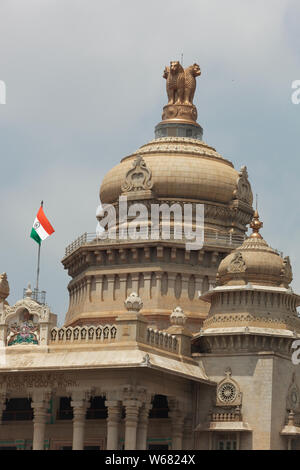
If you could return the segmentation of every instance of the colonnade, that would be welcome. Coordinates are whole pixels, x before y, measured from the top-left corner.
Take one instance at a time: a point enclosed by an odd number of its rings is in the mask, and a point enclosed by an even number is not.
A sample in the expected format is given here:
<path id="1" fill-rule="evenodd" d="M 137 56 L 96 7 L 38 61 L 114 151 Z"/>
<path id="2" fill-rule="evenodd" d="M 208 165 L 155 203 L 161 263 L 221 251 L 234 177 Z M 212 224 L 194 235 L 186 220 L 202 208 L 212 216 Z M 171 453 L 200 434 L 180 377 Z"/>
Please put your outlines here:
<path id="1" fill-rule="evenodd" d="M 107 441 L 106 450 L 120 450 L 121 431 L 124 421 L 124 450 L 146 450 L 148 433 L 149 413 L 152 407 L 151 400 L 152 396 L 148 394 L 144 388 L 127 386 L 121 392 L 115 391 L 106 393 L 107 420 L 106 418 L 107 430 L 106 437 Z M 48 412 L 50 401 L 52 395 L 51 390 L 39 390 L 33 392 L 31 405 L 33 409 L 33 450 L 44 450 Z M 73 411 L 73 435 L 72 450 L 84 450 L 86 413 L 90 404 L 91 392 L 87 390 L 74 390 L 70 392 Z M 180 407 L 179 401 L 173 398 L 168 399 L 169 411 L 169 417 L 171 421 L 170 433 L 172 440 L 172 449 L 179 450 L 183 448 L 189 448 L 192 431 L 191 423 L 185 419 L 186 415 Z M 0 398 L 0 417 L 5 407 L 5 398 Z"/>

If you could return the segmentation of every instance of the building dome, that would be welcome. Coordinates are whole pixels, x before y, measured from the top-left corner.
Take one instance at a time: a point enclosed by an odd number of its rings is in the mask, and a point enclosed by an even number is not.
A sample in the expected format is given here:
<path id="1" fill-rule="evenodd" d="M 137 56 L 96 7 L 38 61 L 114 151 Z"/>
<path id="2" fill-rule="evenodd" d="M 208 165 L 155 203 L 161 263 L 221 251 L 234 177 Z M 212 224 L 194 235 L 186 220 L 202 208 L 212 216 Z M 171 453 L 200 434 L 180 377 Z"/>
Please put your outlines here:
<path id="1" fill-rule="evenodd" d="M 228 204 L 237 199 L 243 201 L 251 211 L 252 199 L 252 194 L 250 185 L 248 181 L 245 166 L 240 173 L 235 170 L 231 162 L 223 158 L 214 148 L 209 146 L 202 141 L 185 137 L 163 137 L 151 141 L 144 145 L 131 155 L 126 157 L 116 166 L 110 170 L 104 178 L 100 191 L 100 198 L 103 203 L 115 203 L 122 193 L 122 186 L 128 172 L 132 167 L 133 163 L 137 156 L 141 156 L 152 174 L 152 190 L 155 198 L 160 198 L 203 201 L 224 204 Z"/>
<path id="2" fill-rule="evenodd" d="M 194 64 L 185 70 L 185 96 L 169 79 L 173 72 L 172 66 L 165 68 L 164 76 L 167 80 L 168 103 L 163 107 L 162 120 L 155 126 L 155 138 L 124 159 L 107 173 L 103 180 L 100 191 L 101 206 L 96 213 L 99 228 L 95 234 L 84 234 L 67 247 L 63 263 L 72 278 L 69 285 L 70 301 L 66 319 L 66 325 L 96 324 L 100 318 L 103 323 L 112 322 L 124 311 L 124 301 L 130 292 L 134 292 L 143 299 L 141 313 L 151 325 L 164 329 L 169 327 L 170 313 L 178 303 L 184 310 L 188 327 L 192 331 L 198 331 L 207 315 L 209 307 L 207 302 L 198 302 L 198 293 L 203 292 L 214 285 L 219 262 L 233 249 L 242 243 L 249 223 L 253 215 L 252 203 L 253 198 L 246 167 L 236 170 L 231 162 L 223 157 L 212 147 L 202 141 L 202 127 L 196 122 L 197 112 L 193 100 L 196 84 L 195 79 L 199 74 L 199 66 Z M 189 243 L 190 235 L 195 236 L 195 242 Z M 159 212 L 155 223 L 154 208 Z M 203 231 L 203 215 L 205 224 Z"/>
<path id="3" fill-rule="evenodd" d="M 289 257 L 284 258 L 275 250 L 270 247 L 260 234 L 259 230 L 263 225 L 256 210 L 251 225 L 253 232 L 244 242 L 241 246 L 223 259 L 219 266 L 217 276 L 217 283 L 220 285 L 241 285 L 250 283 L 262 285 L 288 287 L 292 279 L 292 272 Z"/>

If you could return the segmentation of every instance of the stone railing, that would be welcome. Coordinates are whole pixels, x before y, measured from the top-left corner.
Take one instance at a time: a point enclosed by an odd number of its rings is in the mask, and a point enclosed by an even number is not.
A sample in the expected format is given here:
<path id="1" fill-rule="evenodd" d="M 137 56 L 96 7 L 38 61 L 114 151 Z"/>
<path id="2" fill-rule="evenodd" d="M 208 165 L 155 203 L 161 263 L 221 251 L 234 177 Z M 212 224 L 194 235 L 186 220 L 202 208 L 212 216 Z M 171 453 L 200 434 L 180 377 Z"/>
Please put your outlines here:
<path id="1" fill-rule="evenodd" d="M 205 231 L 204 240 L 204 245 L 213 246 L 229 246 L 234 248 L 239 246 L 244 242 L 245 236 L 236 234 L 234 235 L 231 234 L 213 231 Z M 116 235 L 116 239 L 104 238 L 99 237 L 96 233 L 89 233 L 85 232 L 66 247 L 65 252 L 65 256 L 69 255 L 81 246 L 88 245 L 106 245 L 115 244 L 119 240 Z M 150 237 L 145 236 L 145 238 L 142 237 L 142 231 L 140 237 L 137 241 L 151 241 Z M 170 240 L 174 240 L 177 241 L 172 230 L 170 230 Z M 186 243 L 191 242 L 182 235 L 182 239 L 177 240 Z M 136 240 L 131 240 L 129 237 L 128 241 L 136 242 Z"/>
<path id="2" fill-rule="evenodd" d="M 102 326 L 86 326 L 64 327 L 55 327 L 51 329 L 50 334 L 50 343 L 60 344 L 73 343 L 91 343 L 108 342 L 115 341 L 117 332 L 117 329 L 115 325 L 106 325 Z"/>
<path id="3" fill-rule="evenodd" d="M 156 330 L 152 328 L 147 328 L 147 340 L 146 338 L 147 343 L 161 349 L 165 349 L 169 351 L 176 352 L 177 352 L 178 346 L 178 341 L 175 335 L 172 335 L 167 333 L 163 331 Z"/>
<path id="4" fill-rule="evenodd" d="M 216 422 L 241 421 L 242 417 L 240 411 L 236 411 L 234 412 L 214 412 L 210 414 L 210 419 L 212 422 Z"/>

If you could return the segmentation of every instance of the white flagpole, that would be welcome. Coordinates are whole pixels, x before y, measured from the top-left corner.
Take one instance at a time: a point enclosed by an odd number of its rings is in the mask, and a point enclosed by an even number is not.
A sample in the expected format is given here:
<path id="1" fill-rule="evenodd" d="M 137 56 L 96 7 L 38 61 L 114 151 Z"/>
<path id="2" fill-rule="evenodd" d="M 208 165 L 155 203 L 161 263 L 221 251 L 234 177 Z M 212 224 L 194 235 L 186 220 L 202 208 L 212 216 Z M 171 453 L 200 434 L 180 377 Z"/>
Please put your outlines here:
<path id="1" fill-rule="evenodd" d="M 41 248 L 41 244 L 42 243 L 38 244 L 38 253 L 37 270 L 36 287 L 36 291 L 38 294 L 39 282 L 40 266 L 40 254 Z M 41 207 L 43 207 L 43 201 L 41 201 Z"/>

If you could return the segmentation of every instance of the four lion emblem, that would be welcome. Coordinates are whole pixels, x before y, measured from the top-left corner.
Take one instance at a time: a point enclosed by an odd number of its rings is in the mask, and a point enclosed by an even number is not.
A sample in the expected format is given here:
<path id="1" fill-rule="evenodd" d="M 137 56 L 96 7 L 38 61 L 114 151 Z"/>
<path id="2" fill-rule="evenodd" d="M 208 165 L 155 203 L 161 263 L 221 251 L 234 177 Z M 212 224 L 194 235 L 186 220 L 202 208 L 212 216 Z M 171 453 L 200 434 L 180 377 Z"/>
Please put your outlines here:
<path id="1" fill-rule="evenodd" d="M 201 75 L 201 71 L 198 64 L 194 64 L 184 69 L 183 68 L 179 61 L 170 61 L 170 67 L 166 66 L 163 75 L 167 82 L 166 84 L 168 99 L 168 105 L 179 104 L 189 105 L 193 105 L 193 101 L 196 85 L 196 77 Z"/>

